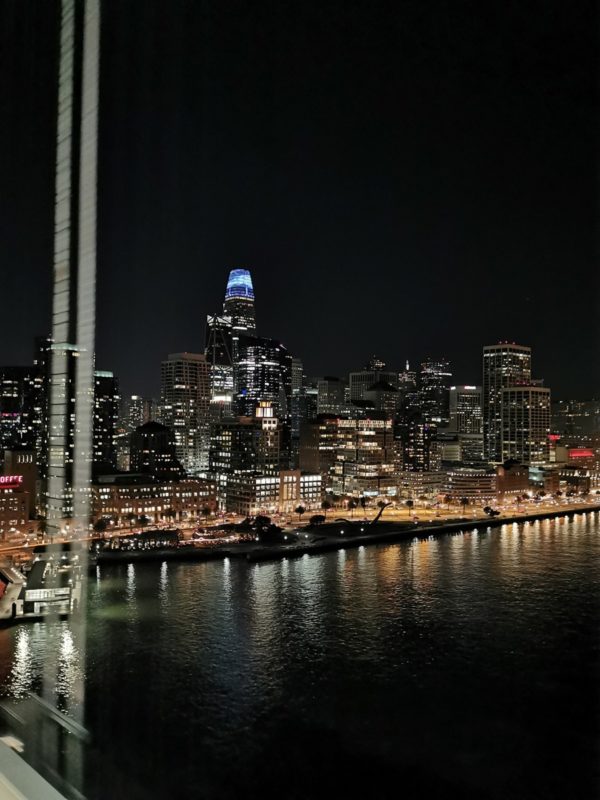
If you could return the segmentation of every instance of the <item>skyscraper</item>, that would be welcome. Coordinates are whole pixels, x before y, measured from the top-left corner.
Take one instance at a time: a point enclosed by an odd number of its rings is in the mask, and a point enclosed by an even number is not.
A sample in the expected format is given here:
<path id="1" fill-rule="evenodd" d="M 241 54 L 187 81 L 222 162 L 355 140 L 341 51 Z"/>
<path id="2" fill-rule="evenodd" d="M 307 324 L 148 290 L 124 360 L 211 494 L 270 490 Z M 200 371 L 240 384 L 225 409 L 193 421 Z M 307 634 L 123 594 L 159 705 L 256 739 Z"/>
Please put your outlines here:
<path id="1" fill-rule="evenodd" d="M 530 465 L 541 464 L 549 460 L 549 439 L 551 416 L 551 400 L 550 389 L 539 385 L 505 387 L 502 391 L 502 461 L 513 459 L 523 464 Z"/>
<path id="2" fill-rule="evenodd" d="M 161 416 L 163 423 L 173 430 L 177 458 L 188 472 L 195 474 L 208 470 L 209 427 L 208 416 L 210 397 L 210 385 L 209 366 L 203 354 L 179 353 L 169 355 L 168 359 L 161 364 Z"/>
<path id="3" fill-rule="evenodd" d="M 238 359 L 235 365 L 235 386 L 237 410 L 240 415 L 253 416 L 259 401 L 268 401 L 272 403 L 277 417 L 281 420 L 289 420 L 291 407 L 292 356 L 280 341 L 262 337 L 244 336 L 239 338 L 238 349 Z"/>
<path id="4" fill-rule="evenodd" d="M 282 465 L 282 430 L 278 419 L 274 415 L 271 403 L 264 402 L 256 410 L 256 414 L 220 420 L 213 423 L 211 427 L 210 472 L 216 481 L 219 501 L 222 508 L 229 509 L 231 494 L 238 491 L 249 476 L 274 476 L 286 465 L 284 456 Z"/>
<path id="5" fill-rule="evenodd" d="M 420 397 L 417 388 L 417 377 L 416 372 L 410 369 L 409 361 L 406 360 L 405 370 L 398 374 L 399 406 L 403 416 L 420 407 Z"/>
<path id="6" fill-rule="evenodd" d="M 211 401 L 231 403 L 233 396 L 233 355 L 232 318 L 227 316 L 207 315 L 205 354 L 210 370 Z"/>
<path id="7" fill-rule="evenodd" d="M 425 422 L 443 426 L 448 424 L 449 418 L 449 388 L 452 376 L 449 361 L 443 358 L 439 359 L 433 359 L 429 358 L 421 364 L 419 392 L 420 398 L 420 405 L 423 416 Z"/>
<path id="8" fill-rule="evenodd" d="M 183 476 L 183 469 L 177 459 L 173 433 L 171 429 L 154 421 L 148 421 L 135 429 L 131 435 L 130 454 L 130 470 L 135 473 L 149 474 L 161 480 L 177 480 Z"/>
<path id="9" fill-rule="evenodd" d="M 94 371 L 94 409 L 93 432 L 93 455 L 94 469 L 111 468 L 116 468 L 116 439 L 120 401 L 118 381 L 111 371 Z"/>
<path id="10" fill-rule="evenodd" d="M 398 389 L 385 381 L 380 380 L 368 388 L 364 393 L 363 397 L 365 401 L 372 403 L 374 410 L 378 413 L 382 414 L 388 419 L 395 420 L 399 411 L 400 395 Z"/>
<path id="11" fill-rule="evenodd" d="M 0 450 L 30 449 L 37 450 L 38 441 L 42 433 L 43 419 L 43 379 L 37 367 L 15 366 L 17 367 L 0 367 Z"/>
<path id="12" fill-rule="evenodd" d="M 395 484 L 395 447 L 392 421 L 371 415 L 369 419 L 357 419 L 335 418 L 336 427 L 335 458 L 332 469 L 332 487 L 334 492 L 340 494 L 377 495 L 385 492 Z"/>
<path id="13" fill-rule="evenodd" d="M 484 456 L 486 460 L 499 463 L 503 460 L 502 436 L 503 418 L 502 406 L 504 389 L 516 386 L 526 386 L 531 384 L 531 347 L 505 342 L 483 347 L 483 414 Z"/>
<path id="14" fill-rule="evenodd" d="M 234 269 L 230 271 L 227 284 L 223 308 L 223 315 L 231 319 L 232 335 L 235 341 L 241 335 L 256 336 L 256 327 L 254 293 L 251 275 L 247 269 Z"/>
<path id="15" fill-rule="evenodd" d="M 292 357 L 291 362 L 291 423 L 292 435 L 295 439 L 299 436 L 300 424 L 302 417 L 302 412 L 305 383 L 305 377 L 303 365 L 301 359 Z"/>
<path id="16" fill-rule="evenodd" d="M 374 384 L 380 381 L 383 381 L 397 388 L 398 382 L 398 375 L 396 372 L 386 371 L 384 362 L 375 356 L 373 356 L 363 370 L 353 372 L 349 373 L 349 397 L 351 402 L 360 401 L 364 399 L 364 393 Z"/>
<path id="17" fill-rule="evenodd" d="M 317 414 L 326 414 L 339 415 L 343 414 L 346 406 L 346 393 L 348 386 L 346 381 L 335 376 L 325 376 L 317 380 Z"/>
<path id="18" fill-rule="evenodd" d="M 402 451 L 402 470 L 425 472 L 439 470 L 440 456 L 440 449 L 436 440 L 437 434 L 437 424 L 428 421 L 420 411 L 414 410 L 407 414 L 406 419 L 397 427 L 396 434 L 398 438 L 398 446 Z"/>
<path id="19" fill-rule="evenodd" d="M 464 385 L 460 386 L 451 386 L 449 394 L 449 430 L 454 433 L 477 434 L 482 434 L 482 407 L 481 403 L 482 393 L 481 386 L 473 386 Z"/>
<path id="20" fill-rule="evenodd" d="M 132 395 L 123 400 L 120 423 L 122 428 L 127 432 L 131 433 L 139 426 L 156 419 L 157 415 L 157 401 L 152 398 L 145 397 L 138 395 Z"/>

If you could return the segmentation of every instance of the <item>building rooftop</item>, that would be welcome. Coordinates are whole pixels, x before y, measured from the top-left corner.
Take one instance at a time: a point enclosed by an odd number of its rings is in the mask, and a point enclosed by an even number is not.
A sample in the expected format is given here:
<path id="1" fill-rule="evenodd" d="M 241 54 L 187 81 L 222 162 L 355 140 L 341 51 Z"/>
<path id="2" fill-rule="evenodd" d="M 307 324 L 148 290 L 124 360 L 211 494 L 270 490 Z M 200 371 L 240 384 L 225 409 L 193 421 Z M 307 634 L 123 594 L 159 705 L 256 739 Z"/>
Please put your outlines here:
<path id="1" fill-rule="evenodd" d="M 252 280 L 250 272 L 245 269 L 234 269 L 230 271 L 226 289 L 225 299 L 240 297 L 254 300 L 254 294 Z"/>
<path id="2" fill-rule="evenodd" d="M 170 429 L 166 426 L 159 423 L 151 420 L 141 425 L 136 428 L 136 432 L 148 433 L 157 432 L 168 432 Z"/>

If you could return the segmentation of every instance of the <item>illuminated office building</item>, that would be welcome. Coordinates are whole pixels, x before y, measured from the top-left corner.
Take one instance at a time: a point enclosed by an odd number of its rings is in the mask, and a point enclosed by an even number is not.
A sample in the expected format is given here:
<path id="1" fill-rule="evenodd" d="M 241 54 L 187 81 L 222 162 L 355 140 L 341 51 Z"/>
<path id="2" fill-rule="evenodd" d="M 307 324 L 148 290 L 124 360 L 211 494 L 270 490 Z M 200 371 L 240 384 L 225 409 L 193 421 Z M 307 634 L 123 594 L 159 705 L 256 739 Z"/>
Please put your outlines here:
<path id="1" fill-rule="evenodd" d="M 348 401 L 346 397 L 348 385 L 346 381 L 334 376 L 325 376 L 317 380 L 317 415 L 328 414 L 339 415 L 343 414 Z"/>
<path id="2" fill-rule="evenodd" d="M 287 470 L 274 475 L 243 475 L 233 481 L 228 492 L 227 507 L 228 511 L 246 516 L 254 516 L 259 514 L 270 515 L 278 512 L 292 514 L 299 503 L 307 511 L 321 509 L 321 475 L 303 474 L 298 470 Z"/>
<path id="3" fill-rule="evenodd" d="M 549 439 L 551 416 L 551 402 L 550 389 L 540 386 L 517 386 L 502 388 L 502 425 L 501 432 L 502 462 L 513 459 L 524 464 L 531 465 L 546 463 L 549 459 Z"/>
<path id="4" fill-rule="evenodd" d="M 339 416 L 319 415 L 316 419 L 308 420 L 303 423 L 301 427 L 299 455 L 299 466 L 303 472 L 321 474 L 323 490 L 332 490 L 333 474 L 333 469 L 336 459 L 336 452 L 338 437 L 338 430 Z"/>
<path id="5" fill-rule="evenodd" d="M 420 408 L 425 422 L 442 426 L 448 425 L 449 419 L 449 389 L 452 376 L 449 361 L 445 359 L 428 359 L 422 363 L 419 378 L 419 386 Z"/>
<path id="6" fill-rule="evenodd" d="M 227 316 L 207 315 L 205 356 L 210 368 L 210 386 L 211 402 L 231 404 L 233 397 L 234 378 L 233 369 L 233 359 L 232 318 Z"/>
<path id="7" fill-rule="evenodd" d="M 483 434 L 462 433 L 454 432 L 448 429 L 437 430 L 437 441 L 441 462 L 460 462 L 464 464 L 477 464 L 483 461 Z"/>
<path id="8" fill-rule="evenodd" d="M 484 457 L 489 461 L 499 463 L 503 461 L 502 431 L 503 427 L 503 389 L 515 386 L 526 386 L 531 384 L 531 347 L 505 342 L 483 347 L 483 415 Z"/>
<path id="9" fill-rule="evenodd" d="M 170 354 L 161 366 L 161 421 L 173 431 L 177 458 L 188 473 L 195 474 L 206 471 L 208 467 L 210 382 L 209 366 L 204 354 L 184 353 Z"/>
<path id="10" fill-rule="evenodd" d="M 166 426 L 154 421 L 148 421 L 134 430 L 130 438 L 130 469 L 131 473 L 147 474 L 164 481 L 176 480 L 182 477 L 183 471 L 181 464 L 177 458 L 173 431 Z"/>
<path id="11" fill-rule="evenodd" d="M 235 363 L 237 350 L 237 344 L 240 336 L 256 336 L 255 296 L 250 272 L 245 269 L 232 269 L 229 274 L 223 307 L 223 316 L 231 320 L 232 350 L 232 358 Z"/>
<path id="12" fill-rule="evenodd" d="M 482 393 L 481 386 L 451 386 L 449 393 L 449 430 L 454 433 L 475 434 L 481 434 L 483 429 L 482 408 Z"/>
<path id="13" fill-rule="evenodd" d="M 333 491 L 338 494 L 375 495 L 384 493 L 396 485 L 395 446 L 392 421 L 388 419 L 349 419 L 337 418 L 336 425 L 335 460 L 333 465 L 332 484 Z"/>
<path id="14" fill-rule="evenodd" d="M 156 419 L 158 415 L 158 404 L 155 399 L 136 395 L 132 395 L 123 400 L 120 422 L 121 427 L 130 432 L 149 421 Z"/>
<path id="15" fill-rule="evenodd" d="M 93 456 L 94 468 L 116 467 L 116 440 L 120 401 L 118 381 L 110 371 L 94 371 L 94 405 L 93 428 Z"/>
<path id="16" fill-rule="evenodd" d="M 291 401 L 290 405 L 291 427 L 292 438 L 297 439 L 299 436 L 300 425 L 303 415 L 303 400 L 305 393 L 305 378 L 302 360 L 292 357 L 291 362 Z"/>
<path id="17" fill-rule="evenodd" d="M 417 376 L 416 372 L 410 369 L 409 361 L 407 360 L 404 370 L 398 374 L 399 406 L 400 412 L 405 415 L 420 407 L 420 397 L 417 386 Z"/>
<path id="18" fill-rule="evenodd" d="M 220 507 L 226 510 L 231 510 L 232 498 L 249 479 L 258 476 L 276 476 L 282 468 L 282 428 L 270 403 L 264 402 L 256 410 L 254 416 L 243 416 L 216 421 L 211 426 L 209 473 L 216 482 Z"/>
<path id="19" fill-rule="evenodd" d="M 401 453 L 402 470 L 407 471 L 438 471 L 441 465 L 441 447 L 437 440 L 437 425 L 428 421 L 421 412 L 414 410 L 396 427 L 397 446 Z"/>
<path id="20" fill-rule="evenodd" d="M 154 523 L 166 523 L 173 525 L 205 513 L 207 508 L 211 512 L 216 510 L 215 486 L 213 482 L 202 478 L 187 478 L 175 481 L 171 480 L 158 481 L 139 475 L 112 475 L 100 477 L 91 489 L 91 501 L 92 519 L 109 518 L 118 526 L 131 525 L 132 518 L 145 516 Z"/>
<path id="21" fill-rule="evenodd" d="M 29 449 L 37 449 L 37 443 L 42 434 L 43 421 L 44 381 L 36 366 L 16 366 L 14 367 L 0 367 L 0 450 L 24 448 Z"/>
<path id="22" fill-rule="evenodd" d="M 260 401 L 272 402 L 277 417 L 282 420 L 288 420 L 291 413 L 292 371 L 292 356 L 280 342 L 262 337 L 241 336 L 238 343 L 238 356 L 234 368 L 235 397 L 238 414 L 242 416 L 253 416 Z"/>
<path id="23" fill-rule="evenodd" d="M 315 419 L 318 413 L 318 381 L 313 378 L 306 380 L 304 390 L 302 406 L 302 422 Z"/>

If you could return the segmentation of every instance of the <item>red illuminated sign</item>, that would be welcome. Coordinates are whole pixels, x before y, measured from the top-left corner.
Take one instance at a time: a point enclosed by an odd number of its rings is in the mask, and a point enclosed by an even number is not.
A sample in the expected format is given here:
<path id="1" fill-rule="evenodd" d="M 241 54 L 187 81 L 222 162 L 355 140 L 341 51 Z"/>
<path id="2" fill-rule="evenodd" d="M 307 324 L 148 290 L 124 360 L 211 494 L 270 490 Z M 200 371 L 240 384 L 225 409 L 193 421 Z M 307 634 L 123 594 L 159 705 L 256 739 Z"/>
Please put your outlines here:
<path id="1" fill-rule="evenodd" d="M 4 476 L 0 476 L 0 488 L 8 488 L 12 489 L 17 488 L 21 486 L 23 482 L 23 475 L 6 475 Z"/>
<path id="2" fill-rule="evenodd" d="M 550 434 L 549 433 L 548 438 L 551 442 L 555 442 L 560 441 L 560 435 L 556 434 Z"/>
<path id="3" fill-rule="evenodd" d="M 569 449 L 569 458 L 594 458 L 594 451 L 590 449 L 579 448 Z"/>

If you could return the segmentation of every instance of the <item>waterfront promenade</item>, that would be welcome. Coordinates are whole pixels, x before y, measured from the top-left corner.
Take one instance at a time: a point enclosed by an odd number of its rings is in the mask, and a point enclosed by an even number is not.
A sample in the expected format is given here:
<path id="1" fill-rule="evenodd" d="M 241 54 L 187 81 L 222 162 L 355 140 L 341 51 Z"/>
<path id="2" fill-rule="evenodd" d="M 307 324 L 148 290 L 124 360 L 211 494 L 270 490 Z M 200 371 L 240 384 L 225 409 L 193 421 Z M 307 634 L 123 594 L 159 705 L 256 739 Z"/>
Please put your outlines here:
<path id="1" fill-rule="evenodd" d="M 492 530 L 507 524 L 525 524 L 541 520 L 559 518 L 571 519 L 578 514 L 599 514 L 600 503 L 580 503 L 548 510 L 534 510 L 516 515 L 464 517 L 459 519 L 439 519 L 421 523 L 380 520 L 374 524 L 368 520 L 335 520 L 320 525 L 289 528 L 283 531 L 284 541 L 266 545 L 260 542 L 243 542 L 224 545 L 196 546 L 190 543 L 174 548 L 129 551 L 109 550 L 98 553 L 97 564 L 119 561 L 129 562 L 163 560 L 202 561 L 235 558 L 251 561 L 261 561 L 302 556 L 335 550 L 464 532 Z"/>

